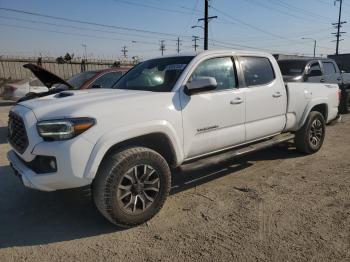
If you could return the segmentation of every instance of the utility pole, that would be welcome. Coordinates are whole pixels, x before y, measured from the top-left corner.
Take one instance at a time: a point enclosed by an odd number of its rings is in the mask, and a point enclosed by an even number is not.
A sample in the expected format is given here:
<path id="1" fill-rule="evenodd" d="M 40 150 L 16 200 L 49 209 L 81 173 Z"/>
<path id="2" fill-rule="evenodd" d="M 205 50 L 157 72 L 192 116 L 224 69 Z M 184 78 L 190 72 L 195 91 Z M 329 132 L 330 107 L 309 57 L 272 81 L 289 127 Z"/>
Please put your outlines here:
<path id="1" fill-rule="evenodd" d="M 159 50 L 161 51 L 161 55 L 163 56 L 165 49 L 165 40 L 161 40 L 160 43 L 160 49 Z"/>
<path id="2" fill-rule="evenodd" d="M 123 46 L 123 49 L 121 51 L 123 54 L 124 58 L 127 58 L 127 53 L 128 51 L 126 46 Z"/>
<path id="3" fill-rule="evenodd" d="M 339 53 L 339 42 L 343 40 L 344 39 L 340 39 L 341 36 L 347 32 L 340 32 L 342 25 L 346 23 L 346 21 L 341 21 L 342 9 L 343 0 L 335 0 L 334 3 L 335 6 L 336 2 L 340 2 L 339 10 L 339 14 L 338 21 L 337 23 L 332 23 L 332 25 L 337 29 L 337 33 L 331 33 L 336 36 L 336 55 L 340 54 Z"/>
<path id="4" fill-rule="evenodd" d="M 177 53 L 181 52 L 180 51 L 180 47 L 181 43 L 179 42 L 181 42 L 179 37 L 178 36 L 177 43 Z"/>
<path id="5" fill-rule="evenodd" d="M 204 18 L 198 19 L 198 21 L 204 21 L 204 50 L 208 50 L 208 25 L 210 20 L 216 18 L 217 18 L 217 16 L 213 16 L 209 17 L 208 15 L 209 11 L 208 12 L 209 6 L 209 0 L 204 0 L 205 3 Z"/>
<path id="6" fill-rule="evenodd" d="M 197 43 L 197 42 L 199 39 L 199 37 L 197 36 L 191 36 L 194 38 L 192 40 L 194 43 L 194 45 L 193 45 L 195 52 L 199 46 Z"/>
<path id="7" fill-rule="evenodd" d="M 85 52 L 84 53 L 85 58 L 84 56 L 85 60 L 87 59 L 87 45 L 85 44 L 81 44 L 84 49 Z"/>
<path id="8" fill-rule="evenodd" d="M 312 38 L 306 38 L 304 37 L 301 39 L 306 40 L 312 40 L 314 43 L 313 56 L 316 57 L 316 50 L 317 44 L 317 40 L 316 40 Z"/>

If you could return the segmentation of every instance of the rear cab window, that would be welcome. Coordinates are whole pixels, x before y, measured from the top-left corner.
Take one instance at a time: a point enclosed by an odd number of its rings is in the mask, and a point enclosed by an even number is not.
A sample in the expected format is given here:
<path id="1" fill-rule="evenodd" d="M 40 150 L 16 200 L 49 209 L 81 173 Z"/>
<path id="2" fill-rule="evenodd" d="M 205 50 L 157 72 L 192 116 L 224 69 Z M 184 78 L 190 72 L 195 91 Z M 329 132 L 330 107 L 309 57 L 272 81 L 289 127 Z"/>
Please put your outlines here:
<path id="1" fill-rule="evenodd" d="M 273 67 L 270 61 L 267 57 L 240 56 L 239 61 L 240 59 L 240 64 L 242 68 L 245 81 L 246 85 L 249 87 L 264 85 L 271 83 L 276 77 Z"/>
<path id="2" fill-rule="evenodd" d="M 277 61 L 280 68 L 281 72 L 283 76 L 297 76 L 302 75 L 304 71 L 307 64 L 307 61 L 299 60 L 280 60 L 278 61 Z"/>

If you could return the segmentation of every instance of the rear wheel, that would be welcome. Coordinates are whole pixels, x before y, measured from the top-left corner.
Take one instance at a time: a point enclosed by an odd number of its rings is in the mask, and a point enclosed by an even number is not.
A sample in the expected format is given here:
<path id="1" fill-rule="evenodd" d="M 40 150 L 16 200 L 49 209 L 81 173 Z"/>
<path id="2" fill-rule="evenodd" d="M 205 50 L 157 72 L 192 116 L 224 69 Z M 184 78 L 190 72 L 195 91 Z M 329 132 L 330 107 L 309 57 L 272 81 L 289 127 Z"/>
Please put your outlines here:
<path id="1" fill-rule="evenodd" d="M 170 182 L 171 178 L 169 166 L 163 157 L 159 154 L 151 149 L 140 147 L 134 147 L 122 151 L 113 156 L 107 158 L 103 163 L 93 183 L 93 195 L 94 201 L 98 209 L 108 220 L 117 225 L 124 227 L 129 227 L 141 224 L 147 221 L 157 214 L 163 205 L 166 199 L 170 189 Z"/>
<path id="2" fill-rule="evenodd" d="M 295 141 L 295 145 L 298 151 L 309 154 L 315 153 L 322 147 L 325 135 L 325 121 L 323 116 L 320 112 L 312 111 L 307 118 L 302 128 L 296 132 Z"/>

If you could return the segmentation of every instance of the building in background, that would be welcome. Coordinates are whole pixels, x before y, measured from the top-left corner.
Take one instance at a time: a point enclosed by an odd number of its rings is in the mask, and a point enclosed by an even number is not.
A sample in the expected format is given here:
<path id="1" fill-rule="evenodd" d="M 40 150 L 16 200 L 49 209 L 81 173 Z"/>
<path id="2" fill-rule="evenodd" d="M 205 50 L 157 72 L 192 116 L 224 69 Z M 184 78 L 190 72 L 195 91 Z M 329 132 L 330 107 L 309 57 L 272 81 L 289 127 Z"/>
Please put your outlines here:
<path id="1" fill-rule="evenodd" d="M 350 53 L 346 54 L 332 55 L 328 55 L 328 58 L 334 59 L 338 65 L 338 67 L 341 69 L 339 70 L 344 70 L 345 72 L 350 73 Z"/>

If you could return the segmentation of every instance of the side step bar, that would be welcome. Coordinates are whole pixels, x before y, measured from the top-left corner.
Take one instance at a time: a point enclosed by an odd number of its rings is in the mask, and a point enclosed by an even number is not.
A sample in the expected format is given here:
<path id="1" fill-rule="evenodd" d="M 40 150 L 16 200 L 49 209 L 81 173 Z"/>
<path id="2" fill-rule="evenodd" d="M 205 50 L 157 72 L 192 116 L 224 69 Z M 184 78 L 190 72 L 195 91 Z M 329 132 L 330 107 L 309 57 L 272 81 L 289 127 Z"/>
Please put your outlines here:
<path id="1" fill-rule="evenodd" d="M 209 159 L 213 158 L 218 160 L 223 159 L 229 159 L 246 155 L 253 152 L 267 148 L 271 147 L 278 144 L 289 141 L 293 139 L 294 139 L 295 135 L 291 133 L 283 133 L 267 140 L 265 140 L 251 144 L 247 145 L 244 145 L 238 148 L 231 149 L 222 153 L 218 153 L 213 155 L 202 157 L 196 159 L 192 159 L 184 162 L 186 163 L 183 164 L 188 164 L 200 159 Z"/>

